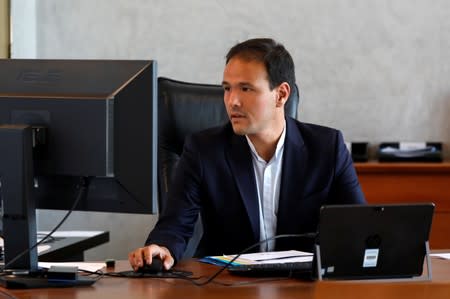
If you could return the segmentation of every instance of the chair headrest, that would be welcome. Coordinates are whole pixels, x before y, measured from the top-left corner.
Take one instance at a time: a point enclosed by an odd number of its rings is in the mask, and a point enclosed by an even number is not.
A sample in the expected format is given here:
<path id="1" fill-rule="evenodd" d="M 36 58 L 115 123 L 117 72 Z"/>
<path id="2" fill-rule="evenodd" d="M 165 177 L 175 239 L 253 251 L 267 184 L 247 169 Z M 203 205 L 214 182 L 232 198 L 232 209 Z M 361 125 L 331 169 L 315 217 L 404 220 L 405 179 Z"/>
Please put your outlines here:
<path id="1" fill-rule="evenodd" d="M 223 102 L 223 89 L 221 85 L 194 83 L 179 81 L 163 77 L 158 77 L 159 104 L 170 110 L 162 111 L 170 114 L 176 119 L 180 119 L 189 118 L 188 124 L 184 123 L 183 125 L 188 125 L 187 130 L 197 131 L 221 124 L 227 122 L 228 120 Z M 286 115 L 296 119 L 297 116 L 299 101 L 299 93 L 297 85 L 295 85 L 285 106 L 285 111 Z"/>

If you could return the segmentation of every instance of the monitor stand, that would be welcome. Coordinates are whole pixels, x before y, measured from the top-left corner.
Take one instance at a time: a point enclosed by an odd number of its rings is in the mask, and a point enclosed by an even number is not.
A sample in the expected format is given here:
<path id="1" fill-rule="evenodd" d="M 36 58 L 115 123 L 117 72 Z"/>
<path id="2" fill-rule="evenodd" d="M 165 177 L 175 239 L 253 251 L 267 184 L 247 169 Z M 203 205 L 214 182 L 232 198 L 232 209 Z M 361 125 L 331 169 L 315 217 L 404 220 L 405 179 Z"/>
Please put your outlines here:
<path id="1" fill-rule="evenodd" d="M 35 205 L 33 195 L 33 170 L 32 147 L 33 142 L 32 137 L 32 128 L 25 125 L 0 125 L 0 187 L 3 207 L 3 218 L 4 262 L 6 269 L 21 269 L 35 271 L 38 269 L 38 258 L 36 244 L 36 228 Z"/>
<path id="2" fill-rule="evenodd" d="M 0 277 L 0 286 L 10 289 L 21 289 L 44 288 L 73 287 L 80 286 L 89 286 L 93 284 L 97 281 L 97 278 L 90 277 L 84 276 L 77 276 L 73 279 L 49 279 L 47 276 L 46 271 L 36 271 L 38 272 L 27 273 L 19 274 L 21 273 L 8 274 Z"/>
<path id="3" fill-rule="evenodd" d="M 0 175 L 0 185 L 2 193 L 3 209 L 3 217 L 4 259 L 4 269 L 0 274 L 0 286 L 13 289 L 65 287 L 91 285 L 97 280 L 91 277 L 79 276 L 74 271 L 69 279 L 59 276 L 48 278 L 48 271 L 39 269 L 38 265 L 35 208 L 35 203 L 32 196 L 33 182 L 32 137 L 32 128 L 26 125 L 0 125 L 0 164 L 1 168 Z"/>

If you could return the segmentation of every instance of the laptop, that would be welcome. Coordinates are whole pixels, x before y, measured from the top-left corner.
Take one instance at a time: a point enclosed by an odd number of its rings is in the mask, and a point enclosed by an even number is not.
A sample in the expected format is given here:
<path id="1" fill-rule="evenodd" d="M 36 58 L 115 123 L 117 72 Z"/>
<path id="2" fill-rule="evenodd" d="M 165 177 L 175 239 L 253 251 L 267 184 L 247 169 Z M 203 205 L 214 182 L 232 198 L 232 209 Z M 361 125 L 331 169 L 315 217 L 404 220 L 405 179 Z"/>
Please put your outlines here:
<path id="1" fill-rule="evenodd" d="M 373 279 L 410 278 L 422 275 L 425 256 L 427 255 L 429 237 L 434 209 L 434 203 L 415 204 L 358 205 L 335 205 L 323 206 L 320 211 L 320 218 L 316 243 L 316 252 L 313 259 L 304 262 L 263 264 L 259 265 L 234 265 L 229 267 L 229 271 L 233 274 L 252 276 L 282 276 L 296 274 L 312 274 L 312 278 L 327 279 Z M 321 270 L 318 276 L 318 264 Z"/>
<path id="2" fill-rule="evenodd" d="M 316 254 L 319 267 L 315 267 L 316 273 L 320 269 L 321 278 L 328 279 L 374 279 L 397 278 L 410 278 L 422 275 L 425 256 L 429 253 L 428 243 L 434 209 L 434 203 L 423 203 L 419 204 L 367 205 L 333 205 L 321 207 L 316 250 Z"/>
<path id="3" fill-rule="evenodd" d="M 295 276 L 303 276 L 307 273 L 310 278 L 313 267 L 313 253 L 294 250 L 290 250 L 286 251 L 277 251 L 257 253 L 243 254 L 232 264 L 228 266 L 228 271 L 232 274 L 250 276 L 276 276 L 280 277 Z"/>

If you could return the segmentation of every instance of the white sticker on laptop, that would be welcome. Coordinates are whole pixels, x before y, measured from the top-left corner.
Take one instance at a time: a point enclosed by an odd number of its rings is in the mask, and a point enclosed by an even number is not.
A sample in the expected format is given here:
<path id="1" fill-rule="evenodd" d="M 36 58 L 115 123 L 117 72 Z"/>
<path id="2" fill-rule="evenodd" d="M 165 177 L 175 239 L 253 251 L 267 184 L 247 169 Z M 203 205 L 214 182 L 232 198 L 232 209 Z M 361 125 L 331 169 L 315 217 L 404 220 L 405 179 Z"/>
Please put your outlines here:
<path id="1" fill-rule="evenodd" d="M 377 265 L 378 258 L 379 254 L 379 249 L 366 249 L 365 251 L 363 264 L 363 268 L 376 267 Z"/>

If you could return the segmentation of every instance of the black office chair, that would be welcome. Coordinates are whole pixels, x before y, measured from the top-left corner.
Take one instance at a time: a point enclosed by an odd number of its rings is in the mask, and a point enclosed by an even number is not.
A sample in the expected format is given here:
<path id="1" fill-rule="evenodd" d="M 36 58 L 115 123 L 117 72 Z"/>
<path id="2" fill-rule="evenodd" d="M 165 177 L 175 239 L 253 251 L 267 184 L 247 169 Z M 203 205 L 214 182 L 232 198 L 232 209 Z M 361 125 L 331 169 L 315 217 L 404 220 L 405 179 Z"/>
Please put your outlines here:
<path id="1" fill-rule="evenodd" d="M 158 160 L 159 199 L 158 197 L 159 212 L 164 209 L 167 198 L 167 194 L 170 188 L 170 181 L 183 149 L 185 137 L 190 134 L 207 128 L 224 124 L 229 120 L 226 111 L 223 101 L 223 88 L 219 85 L 191 83 L 174 80 L 168 78 L 160 77 L 158 80 L 159 139 Z M 295 86 L 285 107 L 286 115 L 296 118 L 299 102 L 299 95 L 297 86 Z M 200 216 L 195 229 L 194 234 L 189 243 L 184 257 L 196 256 L 196 248 L 202 233 Z"/>

